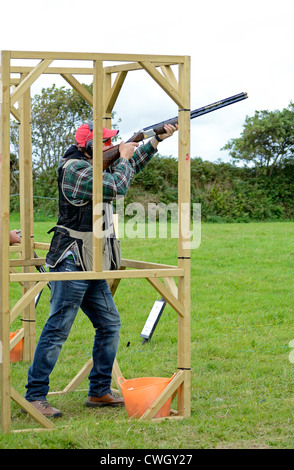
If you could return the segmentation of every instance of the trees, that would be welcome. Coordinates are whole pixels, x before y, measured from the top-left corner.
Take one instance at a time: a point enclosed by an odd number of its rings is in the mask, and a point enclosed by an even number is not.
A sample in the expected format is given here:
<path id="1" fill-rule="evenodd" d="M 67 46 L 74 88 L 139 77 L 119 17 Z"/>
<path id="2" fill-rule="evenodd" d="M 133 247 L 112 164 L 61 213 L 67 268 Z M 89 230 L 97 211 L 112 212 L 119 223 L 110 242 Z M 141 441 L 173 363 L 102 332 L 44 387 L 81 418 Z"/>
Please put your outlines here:
<path id="1" fill-rule="evenodd" d="M 289 106 L 281 111 L 277 110 L 273 111 L 264 110 L 255 112 L 254 116 L 250 117 L 247 116 L 243 126 L 244 130 L 239 138 L 231 139 L 223 148 L 223 150 L 230 150 L 230 154 L 235 161 L 243 161 L 246 165 L 251 163 L 258 168 L 265 168 L 267 172 L 271 174 L 274 168 L 282 167 L 289 162 L 294 162 L 294 103 L 290 102 Z"/>
<path id="2" fill-rule="evenodd" d="M 73 89 L 64 87 L 57 88 L 54 83 L 51 87 L 42 89 L 40 94 L 36 94 L 32 99 L 31 110 L 32 146 L 33 161 L 34 171 L 38 174 L 54 170 L 65 151 L 74 141 L 75 131 L 82 123 L 93 120 L 93 111 L 91 106 L 77 93 Z M 11 128 L 11 145 L 15 154 L 18 155 L 18 124 L 13 120 Z M 82 85 L 92 94 L 92 85 L 86 85 Z M 113 123 L 114 129 L 117 124 Z"/>
<path id="3" fill-rule="evenodd" d="M 63 87 L 57 88 L 54 83 L 51 87 L 42 89 L 40 94 L 35 94 L 31 101 L 32 150 L 34 171 L 40 173 L 49 171 L 56 167 L 59 160 L 66 150 L 74 141 L 75 130 L 84 122 L 93 120 L 92 108 L 74 90 Z M 11 128 L 11 144 L 13 149 L 13 153 L 18 154 L 18 124 L 13 120 Z M 90 92 L 92 92 L 92 85 L 83 85 Z"/>
<path id="4" fill-rule="evenodd" d="M 63 87 L 58 88 L 54 85 L 50 88 L 42 89 L 41 94 L 35 95 L 32 101 L 32 135 L 33 163 L 36 171 L 48 171 L 55 167 L 67 148 L 74 142 L 74 134 L 77 127 L 84 121 L 92 120 L 92 108 L 83 100 L 79 96 L 74 90 Z"/>

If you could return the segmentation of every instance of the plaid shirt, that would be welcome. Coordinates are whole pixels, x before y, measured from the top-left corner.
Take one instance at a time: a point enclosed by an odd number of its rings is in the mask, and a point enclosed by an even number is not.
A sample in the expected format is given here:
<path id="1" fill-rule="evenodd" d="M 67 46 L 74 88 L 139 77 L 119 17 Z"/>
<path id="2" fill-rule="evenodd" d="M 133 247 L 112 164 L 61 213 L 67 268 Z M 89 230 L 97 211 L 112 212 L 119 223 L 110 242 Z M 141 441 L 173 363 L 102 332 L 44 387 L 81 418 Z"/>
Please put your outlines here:
<path id="1" fill-rule="evenodd" d="M 136 149 L 133 157 L 128 161 L 124 159 L 120 158 L 107 169 L 103 173 L 103 202 L 110 202 L 120 195 L 126 195 L 128 189 L 131 183 L 133 176 L 143 170 L 146 165 L 157 151 L 149 141 Z M 86 160 L 73 161 L 64 171 L 63 190 L 66 197 L 74 204 L 82 204 L 92 199 L 93 173 L 93 166 Z"/>

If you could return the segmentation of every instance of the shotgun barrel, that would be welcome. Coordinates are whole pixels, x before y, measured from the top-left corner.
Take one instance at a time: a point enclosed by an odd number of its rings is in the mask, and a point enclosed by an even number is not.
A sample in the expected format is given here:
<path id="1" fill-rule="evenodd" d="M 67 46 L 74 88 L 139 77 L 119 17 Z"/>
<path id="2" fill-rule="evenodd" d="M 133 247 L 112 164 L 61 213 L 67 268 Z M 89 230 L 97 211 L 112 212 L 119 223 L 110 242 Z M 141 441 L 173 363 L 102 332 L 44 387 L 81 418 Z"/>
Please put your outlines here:
<path id="1" fill-rule="evenodd" d="M 190 112 L 191 119 L 199 117 L 203 115 L 217 110 L 245 99 L 248 98 L 248 94 L 244 92 L 224 99 L 203 107 L 194 110 Z M 140 142 L 147 138 L 160 134 L 164 133 L 164 126 L 168 124 L 174 125 L 178 123 L 178 117 L 174 117 L 165 121 L 160 122 L 144 128 L 138 132 L 133 134 L 133 136 L 126 142 Z M 109 149 L 103 151 L 103 171 L 107 168 L 119 158 L 119 144 Z"/>
<path id="2" fill-rule="evenodd" d="M 224 99 L 203 107 L 194 110 L 190 112 L 190 118 L 192 119 L 217 110 L 245 99 L 249 97 L 247 93 L 241 93 Z M 157 129 L 161 129 L 167 124 L 174 124 L 178 123 L 178 116 L 170 119 L 145 128 L 144 127 L 143 131 L 147 131 L 151 129 L 155 131 Z"/>

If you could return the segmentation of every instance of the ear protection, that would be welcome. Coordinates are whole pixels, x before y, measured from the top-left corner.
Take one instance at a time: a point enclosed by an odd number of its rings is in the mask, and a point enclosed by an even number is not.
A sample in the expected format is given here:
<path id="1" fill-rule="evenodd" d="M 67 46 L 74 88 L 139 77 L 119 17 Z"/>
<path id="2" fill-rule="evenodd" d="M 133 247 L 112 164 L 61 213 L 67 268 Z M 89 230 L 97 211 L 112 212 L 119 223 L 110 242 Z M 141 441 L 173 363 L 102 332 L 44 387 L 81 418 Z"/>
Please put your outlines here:
<path id="1" fill-rule="evenodd" d="M 89 130 L 89 134 L 87 138 L 85 140 L 85 148 L 88 155 L 92 157 L 93 153 L 93 141 L 92 139 L 88 141 L 87 140 L 93 130 L 93 122 L 88 122 Z"/>
<path id="2" fill-rule="evenodd" d="M 93 155 L 93 139 L 87 140 L 90 136 L 92 131 L 93 131 L 93 122 L 89 121 L 91 122 L 87 122 L 87 123 L 89 127 L 89 133 L 85 140 L 85 148 L 88 155 L 92 157 Z M 104 142 L 108 140 L 111 141 L 111 136 L 109 139 L 105 139 Z M 117 133 L 118 135 L 118 130 Z"/>

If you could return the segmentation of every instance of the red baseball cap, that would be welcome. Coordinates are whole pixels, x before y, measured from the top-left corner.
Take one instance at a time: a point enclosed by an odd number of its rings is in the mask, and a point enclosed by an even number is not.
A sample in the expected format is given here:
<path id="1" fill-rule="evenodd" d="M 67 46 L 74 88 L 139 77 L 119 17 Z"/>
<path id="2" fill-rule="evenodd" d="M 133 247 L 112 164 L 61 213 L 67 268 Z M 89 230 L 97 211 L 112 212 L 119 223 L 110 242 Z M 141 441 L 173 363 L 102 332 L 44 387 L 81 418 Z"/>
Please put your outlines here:
<path id="1" fill-rule="evenodd" d="M 91 124 L 87 123 L 88 124 L 82 124 L 77 130 L 75 136 L 75 138 L 77 142 L 81 147 L 85 147 L 87 142 L 93 139 L 93 128 Z M 105 139 L 109 139 L 117 135 L 119 131 L 114 129 L 108 129 L 104 127 L 103 128 L 103 140 Z"/>

